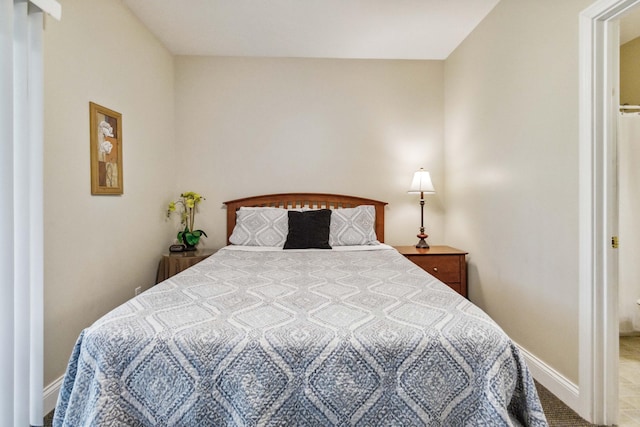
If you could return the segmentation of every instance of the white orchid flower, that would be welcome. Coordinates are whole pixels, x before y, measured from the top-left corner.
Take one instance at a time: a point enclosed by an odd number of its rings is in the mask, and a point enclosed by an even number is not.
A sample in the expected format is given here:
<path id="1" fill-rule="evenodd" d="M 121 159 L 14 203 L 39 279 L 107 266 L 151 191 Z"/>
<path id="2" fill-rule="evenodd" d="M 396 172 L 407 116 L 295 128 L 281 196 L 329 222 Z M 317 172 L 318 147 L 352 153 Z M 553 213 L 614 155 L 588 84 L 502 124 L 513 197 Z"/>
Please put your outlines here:
<path id="1" fill-rule="evenodd" d="M 113 137 L 113 129 L 111 125 L 105 121 L 101 121 L 99 125 L 100 132 L 105 136 L 109 137 Z"/>

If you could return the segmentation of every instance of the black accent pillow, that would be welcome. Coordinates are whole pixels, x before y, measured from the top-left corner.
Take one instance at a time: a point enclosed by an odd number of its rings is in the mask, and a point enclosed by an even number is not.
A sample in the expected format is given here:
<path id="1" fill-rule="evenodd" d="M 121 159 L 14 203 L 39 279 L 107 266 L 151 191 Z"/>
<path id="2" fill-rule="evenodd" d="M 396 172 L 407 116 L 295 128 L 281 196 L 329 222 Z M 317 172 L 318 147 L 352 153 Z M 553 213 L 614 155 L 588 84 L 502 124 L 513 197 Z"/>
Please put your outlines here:
<path id="1" fill-rule="evenodd" d="M 311 248 L 320 249 L 331 249 L 329 242 L 331 211 L 330 209 L 319 209 L 321 210 L 301 211 L 288 211 L 288 233 L 284 249 L 307 249 Z"/>

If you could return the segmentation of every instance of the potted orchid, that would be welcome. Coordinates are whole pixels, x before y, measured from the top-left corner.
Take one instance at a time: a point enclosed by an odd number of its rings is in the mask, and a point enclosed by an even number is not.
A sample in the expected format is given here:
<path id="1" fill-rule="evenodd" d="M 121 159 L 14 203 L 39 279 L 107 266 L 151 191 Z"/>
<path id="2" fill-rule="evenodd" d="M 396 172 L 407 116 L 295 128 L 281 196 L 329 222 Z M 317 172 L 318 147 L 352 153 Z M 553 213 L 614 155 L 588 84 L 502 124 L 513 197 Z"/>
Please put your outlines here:
<path id="1" fill-rule="evenodd" d="M 195 214 L 199 203 L 206 199 L 199 194 L 194 192 L 183 192 L 177 201 L 170 202 L 167 209 L 167 217 L 170 217 L 173 212 L 180 212 L 181 224 L 185 228 L 177 234 L 177 239 L 184 244 L 187 250 L 195 250 L 195 247 L 199 242 L 201 236 L 208 237 L 203 230 L 194 230 L 194 224 Z"/>

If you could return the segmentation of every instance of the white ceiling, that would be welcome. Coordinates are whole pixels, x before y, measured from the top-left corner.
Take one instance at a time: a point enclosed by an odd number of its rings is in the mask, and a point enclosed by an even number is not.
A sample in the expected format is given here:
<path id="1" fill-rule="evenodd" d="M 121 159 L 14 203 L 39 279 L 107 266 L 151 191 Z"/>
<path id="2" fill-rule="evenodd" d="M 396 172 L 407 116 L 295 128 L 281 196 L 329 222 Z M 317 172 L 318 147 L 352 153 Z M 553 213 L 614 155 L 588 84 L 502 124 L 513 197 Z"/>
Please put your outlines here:
<path id="1" fill-rule="evenodd" d="M 495 6 L 499 0 L 182 0 L 122 0 L 174 55 L 189 55 L 348 58 L 411 59 L 445 59 Z"/>

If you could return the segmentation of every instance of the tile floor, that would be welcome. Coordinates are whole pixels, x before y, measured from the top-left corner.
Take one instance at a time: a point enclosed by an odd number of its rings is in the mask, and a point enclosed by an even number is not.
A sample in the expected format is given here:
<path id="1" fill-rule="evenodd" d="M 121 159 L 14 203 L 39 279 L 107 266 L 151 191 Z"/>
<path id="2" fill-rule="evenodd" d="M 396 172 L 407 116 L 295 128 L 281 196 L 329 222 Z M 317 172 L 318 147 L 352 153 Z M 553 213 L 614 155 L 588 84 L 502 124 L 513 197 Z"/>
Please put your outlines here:
<path id="1" fill-rule="evenodd" d="M 640 337 L 635 336 L 633 337 L 620 337 L 619 389 L 619 421 L 618 426 L 623 427 L 636 427 L 640 426 Z"/>

